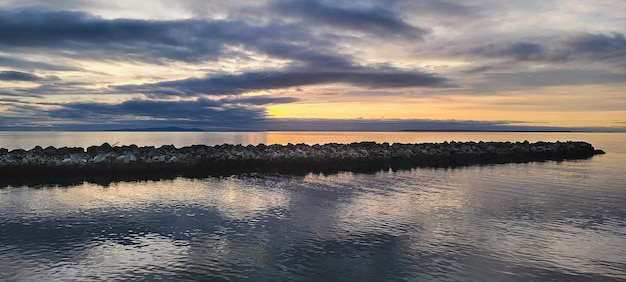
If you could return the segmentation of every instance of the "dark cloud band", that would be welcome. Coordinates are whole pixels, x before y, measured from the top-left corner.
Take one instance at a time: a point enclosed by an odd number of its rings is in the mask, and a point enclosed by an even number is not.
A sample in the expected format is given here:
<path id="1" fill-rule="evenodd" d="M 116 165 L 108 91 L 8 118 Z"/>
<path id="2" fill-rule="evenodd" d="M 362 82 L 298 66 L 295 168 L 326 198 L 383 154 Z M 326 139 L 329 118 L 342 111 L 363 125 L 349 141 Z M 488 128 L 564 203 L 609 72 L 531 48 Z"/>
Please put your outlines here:
<path id="1" fill-rule="evenodd" d="M 361 72 L 350 71 L 340 72 L 252 72 L 239 75 L 226 75 L 197 79 L 188 79 L 151 84 L 119 86 L 118 90 L 125 92 L 151 94 L 175 95 L 180 96 L 213 95 L 222 95 L 239 94 L 251 91 L 278 89 L 310 85 L 334 83 L 343 83 L 355 86 L 374 88 L 436 87 L 445 86 L 448 80 L 431 74 L 416 72 L 390 71 L 364 68 Z"/>
<path id="2" fill-rule="evenodd" d="M 37 81 L 42 80 L 42 78 L 38 76 L 33 74 L 15 71 L 0 71 L 0 82 L 1 80 L 10 81 Z"/>

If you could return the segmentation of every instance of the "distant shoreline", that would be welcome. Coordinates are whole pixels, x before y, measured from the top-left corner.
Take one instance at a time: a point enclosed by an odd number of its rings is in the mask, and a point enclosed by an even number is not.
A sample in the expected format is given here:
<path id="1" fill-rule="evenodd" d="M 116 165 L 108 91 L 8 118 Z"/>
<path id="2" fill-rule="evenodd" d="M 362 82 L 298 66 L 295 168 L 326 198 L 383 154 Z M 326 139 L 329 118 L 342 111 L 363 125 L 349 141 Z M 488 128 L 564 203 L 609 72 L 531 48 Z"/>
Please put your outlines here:
<path id="1" fill-rule="evenodd" d="M 564 130 L 428 130 L 410 129 L 405 130 L 400 130 L 397 132 L 471 132 L 485 132 L 492 133 L 490 132 L 496 133 L 500 132 L 505 133 L 558 133 L 562 133 L 585 132 L 593 132 L 591 131 L 586 131 Z"/>
<path id="2" fill-rule="evenodd" d="M 106 132 L 468 132 L 470 133 L 475 132 L 498 133 L 500 132 L 505 133 L 567 133 L 600 132 L 620 132 L 618 131 L 601 131 L 579 130 L 477 130 L 455 129 L 443 129 L 439 130 L 435 129 L 408 129 L 384 131 L 354 130 L 230 130 L 232 131 L 207 130 L 196 128 L 169 128 L 156 128 L 134 129 L 121 129 L 103 130 Z"/>

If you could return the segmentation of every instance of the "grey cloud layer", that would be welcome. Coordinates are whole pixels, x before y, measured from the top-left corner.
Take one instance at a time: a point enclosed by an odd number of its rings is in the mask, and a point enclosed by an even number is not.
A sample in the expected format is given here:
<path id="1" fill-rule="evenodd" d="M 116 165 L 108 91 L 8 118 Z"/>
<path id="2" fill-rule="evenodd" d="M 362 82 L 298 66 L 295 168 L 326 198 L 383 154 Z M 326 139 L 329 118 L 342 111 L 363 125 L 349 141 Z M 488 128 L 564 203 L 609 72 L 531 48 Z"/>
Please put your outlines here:
<path id="1" fill-rule="evenodd" d="M 136 59 L 149 61 L 153 59 L 169 59 L 185 61 L 215 60 L 226 51 L 233 52 L 227 47 L 242 45 L 252 50 L 256 50 L 272 55 L 292 59 L 309 61 L 330 59 L 337 60 L 339 56 L 329 50 L 336 50 L 331 41 L 318 38 L 311 34 L 309 22 L 296 24 L 278 21 L 272 21 L 265 25 L 250 24 L 239 20 L 199 20 L 194 19 L 162 21 L 163 20 L 103 19 L 83 12 L 65 11 L 40 11 L 32 9 L 0 10 L 0 46 L 7 48 L 32 48 L 53 51 L 74 50 L 80 53 L 101 56 L 102 59 Z M 287 14 L 295 14 L 300 17 L 308 14 L 308 19 L 377 34 L 400 35 L 418 39 L 426 32 L 421 29 L 410 25 L 398 18 L 392 12 L 380 8 L 362 11 L 354 11 L 324 6 L 314 1 L 305 1 L 297 5 L 281 3 L 276 6 L 287 10 Z M 308 5 L 316 8 L 308 9 L 299 5 Z M 329 13 L 322 19 L 318 16 Z"/>
<path id="2" fill-rule="evenodd" d="M 153 100 L 137 98 L 118 103 L 77 102 L 71 103 L 57 103 L 58 108 L 46 111 L 53 118 L 71 119 L 92 121 L 104 118 L 110 120 L 127 120 L 133 117 L 141 119 L 152 119 L 177 122 L 189 125 L 210 125 L 216 127 L 234 127 L 238 124 L 245 124 L 250 127 L 255 126 L 266 117 L 265 110 L 259 106 L 280 103 L 291 103 L 296 102 L 300 99 L 289 97 L 258 96 L 246 97 L 232 96 L 219 99 L 200 98 L 195 100 Z M 6 99 L 6 102 L 18 102 L 14 99 Z M 31 109 L 33 105 L 25 105 Z"/>
<path id="3" fill-rule="evenodd" d="M 80 120 L 133 123 L 133 116 L 147 124 L 150 120 L 179 125 L 233 126 L 251 124 L 267 126 L 265 107 L 271 104 L 306 102 L 310 98 L 305 91 L 291 92 L 299 97 L 273 96 L 247 97 L 246 92 L 269 90 L 273 93 L 285 93 L 279 90 L 338 84 L 348 92 L 368 91 L 375 92 L 411 91 L 405 88 L 436 88 L 464 94 L 489 95 L 490 90 L 526 89 L 545 86 L 602 83 L 607 84 L 623 83 L 626 72 L 626 30 L 620 25 L 576 30 L 565 27 L 552 27 L 536 32 L 531 29 L 521 30 L 526 22 L 506 23 L 507 16 L 539 9 L 557 7 L 554 3 L 541 4 L 537 1 L 520 2 L 506 7 L 491 1 L 392 0 L 332 1 L 319 0 L 215 1 L 192 0 L 159 2 L 192 9 L 193 18 L 177 19 L 110 18 L 117 4 L 82 0 L 44 1 L 29 0 L 0 2 L 0 83 L 19 86 L 0 86 L 0 96 L 11 96 L 1 104 L 3 124 L 44 117 L 65 121 Z M 157 65 L 161 68 L 195 65 L 208 69 L 204 75 L 179 79 L 165 78 L 155 74 L 150 83 L 120 85 L 120 79 L 113 73 L 95 74 L 85 81 L 80 72 L 91 71 L 86 60 L 110 63 Z M 17 102 L 21 96 L 28 101 L 60 94 L 73 96 L 106 94 L 127 95 L 124 101 L 94 102 L 86 99 L 70 103 L 54 103 L 45 107 Z M 503 125 L 463 122 L 451 124 L 430 122 L 414 124 L 454 127 L 459 124 L 473 128 Z M 431 65 L 427 60 L 434 59 L 464 61 L 462 67 Z M 107 7 L 109 18 L 97 16 L 99 7 Z M 385 122 L 368 120 L 373 124 L 391 127 Z M 336 126 L 332 122 L 318 121 L 319 125 Z M 341 122 L 363 127 L 363 122 Z M 116 84 L 109 84 L 107 76 L 113 77 Z M 417 65 L 433 67 L 426 72 Z M 369 97 L 362 95 L 355 98 L 365 100 Z M 393 121 L 405 127 L 411 124 Z M 624 2 L 612 1 L 617 6 Z M 223 63 L 231 68 L 220 68 Z"/>
<path id="4" fill-rule="evenodd" d="M 254 72 L 237 75 L 229 75 L 217 76 L 199 79 L 189 79 L 149 84 L 120 86 L 116 88 L 123 92 L 184 96 L 240 94 L 248 91 L 280 89 L 300 86 L 333 83 L 343 83 L 374 88 L 393 88 L 434 86 L 443 86 L 448 80 L 434 75 L 416 72 L 388 71 L 379 71 L 375 69 L 365 69 L 361 71 L 309 72 Z"/>
<path id="5" fill-rule="evenodd" d="M 218 20 L 190 20 L 156 21 L 121 19 L 107 20 L 79 12 L 60 11 L 54 12 L 41 12 L 34 10 L 0 11 L 0 45 L 9 48 L 22 48 L 64 51 L 72 50 L 73 56 L 89 57 L 95 53 L 103 59 L 117 59 L 121 57 L 133 60 L 157 61 L 167 59 L 190 61 L 215 60 L 229 50 L 229 46 L 242 45 L 247 48 L 278 58 L 291 60 L 288 68 L 270 72 L 253 72 L 236 75 L 216 76 L 202 80 L 192 79 L 170 82 L 157 83 L 137 88 L 150 90 L 159 93 L 188 95 L 192 93 L 213 94 L 236 94 L 247 90 L 268 89 L 333 82 L 363 85 L 367 87 L 402 87 L 441 86 L 447 79 L 426 73 L 360 66 L 352 56 L 331 51 L 335 46 L 329 41 L 316 38 L 302 25 L 273 23 L 263 26 L 253 26 L 240 21 Z M 388 32 L 400 32 L 419 33 L 419 28 L 414 28 L 382 9 L 368 10 L 351 13 L 347 10 L 335 8 L 330 16 L 340 18 L 350 15 L 355 19 L 332 20 L 325 19 L 333 24 L 345 25 L 349 24 L 370 29 L 377 27 Z M 306 1 L 306 5 L 313 5 L 324 12 L 331 9 L 313 1 Z M 136 90 L 119 86 L 118 90 Z M 320 11 L 313 11 L 313 16 Z"/>
<path id="6" fill-rule="evenodd" d="M 62 11 L 44 12 L 28 9 L 12 11 L 0 11 L 0 46 L 22 50 L 19 48 L 40 49 L 47 51 L 75 51 L 74 57 L 98 55 L 102 59 L 135 59 L 149 61 L 153 59 L 170 59 L 186 61 L 194 61 L 206 59 L 213 59 L 223 51 L 224 45 L 259 38 L 254 34 L 260 34 L 254 28 L 240 22 L 187 20 L 167 21 L 123 19 L 106 20 L 81 12 Z"/>
<path id="7" fill-rule="evenodd" d="M 429 31 L 422 28 L 413 26 L 402 20 L 398 14 L 391 10 L 386 9 L 379 6 L 367 8 L 354 8 L 350 9 L 341 7 L 325 5 L 324 3 L 313 0 L 302 0 L 298 1 L 278 1 L 273 4 L 273 8 L 285 15 L 293 18 L 305 20 L 309 22 L 352 30 L 367 33 L 371 33 L 385 37 L 404 37 L 410 39 L 421 39 Z"/>
<path id="8" fill-rule="evenodd" d="M 133 99 L 118 103 L 77 102 L 55 104 L 57 108 L 45 111 L 51 118 L 96 122 L 100 120 L 150 119 L 229 127 L 239 124 L 255 124 L 266 117 L 263 105 L 298 102 L 300 97 L 231 97 L 249 91 L 279 89 L 309 85 L 337 83 L 373 88 L 437 87 L 448 83 L 447 79 L 433 74 L 416 71 L 401 70 L 384 66 L 363 66 L 351 55 L 342 53 L 332 41 L 312 34 L 308 21 L 296 24 L 273 21 L 263 25 L 254 25 L 238 20 L 214 20 L 206 19 L 168 20 L 104 19 L 83 12 L 63 11 L 41 11 L 34 9 L 0 11 L 0 46 L 18 52 L 47 52 L 76 59 L 135 60 L 159 64 L 165 60 L 195 62 L 218 60 L 223 56 L 242 56 L 230 47 L 242 46 L 246 49 L 289 61 L 282 69 L 276 69 L 210 76 L 138 85 L 126 85 L 105 89 L 83 89 L 79 83 L 63 82 L 45 83 L 42 77 L 25 72 L 7 71 L 0 72 L 0 79 L 42 82 L 40 86 L 28 89 L 13 89 L 4 94 L 15 96 L 27 96 L 55 94 L 95 94 L 99 93 L 124 94 L 146 94 L 150 97 L 161 96 L 196 96 L 200 98 L 186 101 Z M 379 8 L 353 10 L 329 6 L 313 1 L 304 1 L 295 6 L 286 2 L 275 2 L 272 9 L 291 17 L 302 17 L 307 20 L 380 36 L 400 36 L 418 40 L 426 31 L 408 24 L 391 11 Z M 45 70 L 56 70 L 57 66 L 47 63 L 4 59 L 16 66 L 38 66 Z M 218 100 L 202 98 L 207 95 L 227 96 Z M 322 20 L 317 17 L 327 14 Z M 27 105 L 30 110 L 36 106 Z"/>
<path id="9" fill-rule="evenodd" d="M 28 73 L 21 72 L 15 71 L 0 71 L 0 80 L 11 81 L 37 81 L 42 79 L 41 77 Z"/>
<path id="10" fill-rule="evenodd" d="M 488 94 L 511 90 L 531 89 L 554 86 L 591 85 L 618 85 L 626 83 L 626 39 L 622 33 L 614 32 L 610 33 L 576 33 L 566 36 L 557 36 L 549 38 L 531 38 L 516 40 L 497 40 L 469 47 L 459 46 L 445 50 L 450 55 L 473 59 L 475 63 L 469 67 L 460 72 L 460 76 L 469 75 L 481 78 L 471 85 L 471 92 Z"/>
<path id="11" fill-rule="evenodd" d="M 574 61 L 599 62 L 604 62 L 621 68 L 626 71 L 626 40 L 623 34 L 614 32 L 610 34 L 599 34 L 583 33 L 572 36 L 552 39 L 520 41 L 514 42 L 495 42 L 471 48 L 470 53 L 487 57 L 495 57 L 506 58 L 518 61 L 541 61 L 559 63 Z"/>
<path id="12" fill-rule="evenodd" d="M 133 115 L 131 116 L 173 119 L 187 119 L 211 121 L 219 121 L 237 119 L 244 119 L 246 120 L 263 117 L 263 113 L 259 109 L 230 107 L 226 104 L 220 102 L 207 99 L 201 99 L 193 101 L 155 101 L 149 100 L 133 99 L 117 104 L 112 104 L 81 102 L 62 104 L 63 108 L 50 111 L 52 117 L 75 118 L 79 119 L 83 118 L 105 116 L 114 117 Z"/>
<path id="13" fill-rule="evenodd" d="M 8 68 L 24 70 L 25 71 L 43 70 L 46 71 L 78 71 L 82 69 L 76 67 L 70 66 L 65 66 L 61 64 L 53 63 L 42 62 L 32 61 L 24 59 L 4 56 L 0 56 L 0 65 Z"/>

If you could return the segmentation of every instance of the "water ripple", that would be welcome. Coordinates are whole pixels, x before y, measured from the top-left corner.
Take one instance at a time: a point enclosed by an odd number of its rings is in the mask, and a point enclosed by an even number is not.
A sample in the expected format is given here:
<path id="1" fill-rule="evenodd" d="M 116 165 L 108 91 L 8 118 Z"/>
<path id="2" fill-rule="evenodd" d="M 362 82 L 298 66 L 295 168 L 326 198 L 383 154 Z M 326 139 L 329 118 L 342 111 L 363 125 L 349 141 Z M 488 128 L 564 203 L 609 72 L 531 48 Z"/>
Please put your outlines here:
<path id="1" fill-rule="evenodd" d="M 543 163 L 477 166 L 454 169 L 420 169 L 372 174 L 341 173 L 334 175 L 281 176 L 277 175 L 247 175 L 197 180 L 183 179 L 113 184 L 107 188 L 87 183 L 73 187 L 11 188 L 0 190 L 0 281 L 126 280 L 215 280 L 256 281 L 279 280 L 300 281 L 321 280 L 344 281 L 460 281 L 563 281 L 616 281 L 625 279 L 626 235 L 626 193 L 622 184 L 612 179 L 621 177 L 586 169 L 583 162 L 565 163 L 547 162 Z"/>

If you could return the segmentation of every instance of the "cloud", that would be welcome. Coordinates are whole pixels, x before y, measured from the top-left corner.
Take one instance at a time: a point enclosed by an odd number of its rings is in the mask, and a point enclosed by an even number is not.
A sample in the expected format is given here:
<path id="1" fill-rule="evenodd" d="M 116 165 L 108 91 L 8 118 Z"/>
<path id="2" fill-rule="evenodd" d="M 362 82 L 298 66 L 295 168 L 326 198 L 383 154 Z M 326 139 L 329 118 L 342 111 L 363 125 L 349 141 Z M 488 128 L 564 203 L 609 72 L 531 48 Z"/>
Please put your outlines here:
<path id="1" fill-rule="evenodd" d="M 468 50 L 470 54 L 482 56 L 488 58 L 502 58 L 520 62 L 530 62 L 534 61 L 561 64 L 572 62 L 587 62 L 596 63 L 600 62 L 618 67 L 622 71 L 626 70 L 626 39 L 622 33 L 612 33 L 611 35 L 583 33 L 567 37 L 522 40 L 517 42 L 497 41 L 472 47 Z"/>
<path id="2" fill-rule="evenodd" d="M 247 58 L 241 49 L 256 52 L 275 58 L 291 60 L 291 66 L 348 69 L 354 64 L 352 56 L 340 54 L 335 41 L 311 34 L 309 24 L 290 24 L 279 21 L 271 21 L 264 25 L 250 24 L 240 20 L 189 19 L 177 20 L 103 19 L 84 12 L 66 11 L 40 11 L 31 9 L 0 10 L 0 46 L 17 53 L 38 51 L 76 59 L 134 61 L 163 64 L 170 60 L 194 63 L 205 61 L 216 61 L 223 57 L 230 58 Z"/>
<path id="3" fill-rule="evenodd" d="M 151 127 L 180 127 L 187 128 L 192 127 L 210 129 L 230 129 L 234 128 L 252 130 L 358 130 L 391 131 L 412 129 L 417 130 L 523 130 L 527 127 L 508 126 L 512 123 L 520 124 L 520 121 L 482 121 L 411 119 L 407 120 L 391 119 L 300 119 L 268 118 L 264 109 L 258 106 L 273 103 L 289 103 L 299 101 L 291 97 L 280 97 L 260 96 L 258 97 L 231 97 L 215 100 L 208 99 L 186 100 L 187 101 L 134 99 L 114 104 L 92 102 L 58 103 L 58 108 L 47 111 L 49 118 L 70 121 L 80 120 L 97 128 L 120 128 L 129 126 L 134 128 Z M 74 122 L 71 126 L 77 129 L 84 128 L 78 123 Z M 543 128 L 528 127 L 528 129 L 545 129 Z M 26 107 L 31 108 L 31 104 Z"/>
<path id="4" fill-rule="evenodd" d="M 53 120 L 42 111 L 41 107 L 34 103 L 18 99 L 2 98 L 0 100 L 0 104 L 4 109 L 2 112 L 2 118 L 0 118 L 0 126 L 7 127 L 7 129 L 15 128 L 14 129 L 23 128 L 21 129 L 33 128 L 52 127 L 51 123 Z"/>
<path id="5" fill-rule="evenodd" d="M 152 20 L 116 19 L 111 20 L 99 18 L 83 12 L 63 11 L 44 12 L 30 9 L 23 10 L 0 11 L 0 46 L 20 51 L 24 48 L 64 51 L 75 50 L 74 56 L 82 56 L 87 57 L 97 55 L 97 58 L 127 58 L 148 61 L 167 59 L 186 61 L 197 61 L 205 59 L 213 59 L 221 54 L 227 44 L 233 44 L 256 38 L 256 29 L 241 22 L 222 21 L 180 20 L 164 21 Z M 66 52 L 68 56 L 72 56 L 72 52 Z"/>
<path id="6" fill-rule="evenodd" d="M 312 70 L 308 72 L 302 71 L 250 72 L 238 75 L 225 75 L 202 78 L 195 78 L 150 84 L 117 86 L 117 89 L 124 92 L 164 95 L 188 96 L 207 95 L 222 95 L 239 94 L 251 91 L 279 89 L 301 86 L 334 83 L 344 83 L 352 85 L 373 88 L 437 87 L 441 87 L 447 83 L 447 79 L 432 74 L 395 70 L 381 70 L 365 68 L 361 71 L 336 71 L 316 72 Z"/>
<path id="7" fill-rule="evenodd" d="M 279 67 L 264 71 L 262 67 L 237 74 L 213 74 L 204 78 L 191 78 L 138 85 L 123 85 L 97 88 L 78 85 L 50 83 L 27 89 L 3 89 L 12 96 L 46 94 L 140 94 L 171 96 L 226 95 L 246 93 L 250 91 L 280 89 L 310 85 L 331 84 L 337 83 L 370 88 L 442 87 L 448 83 L 448 79 L 429 73 L 412 70 L 402 70 L 384 66 L 362 66 L 353 55 L 342 53 L 336 42 L 311 33 L 310 22 L 297 24 L 274 21 L 259 25 L 253 25 L 237 20 L 192 19 L 178 20 L 106 19 L 82 12 L 68 11 L 41 11 L 33 9 L 0 10 L 0 47 L 11 49 L 15 52 L 44 52 L 59 56 L 68 56 L 73 59 L 108 60 L 128 62 L 137 60 L 150 63 L 165 64 L 170 60 L 183 61 L 193 63 L 224 58 L 240 58 L 247 60 L 242 49 L 289 61 Z M 324 21 L 349 29 L 366 29 L 376 33 L 384 32 L 420 34 L 420 29 L 410 26 L 394 13 L 379 7 L 353 9 L 334 7 L 311 1 L 303 1 L 303 8 L 313 8 L 310 21 L 324 11 L 331 13 Z M 275 2 L 275 8 L 302 9 L 283 2 Z"/>
<path id="8" fill-rule="evenodd" d="M 511 57 L 517 60 L 523 61 L 534 60 L 540 60 L 544 58 L 545 54 L 542 46 L 538 44 L 526 42 L 514 42 L 516 43 L 511 43 L 496 45 L 492 44 L 485 46 L 478 47 L 473 49 L 473 52 L 477 54 L 488 56 L 507 57 Z"/>
<path id="9" fill-rule="evenodd" d="M 594 5 L 579 1 L 568 5 L 532 1 L 504 6 L 492 1 L 382 0 L 344 1 L 312 0 L 265 0 L 252 3 L 241 1 L 162 0 L 149 3 L 116 1 L 104 3 L 83 0 L 35 1 L 0 0 L 0 82 L 1 98 L 22 97 L 36 103 L 18 113 L 16 102 L 3 101 L 3 119 L 43 122 L 34 115 L 48 117 L 47 124 L 68 124 L 74 116 L 81 122 L 129 122 L 208 123 L 221 113 L 236 121 L 236 116 L 265 118 L 265 108 L 271 104 L 300 102 L 332 105 L 333 101 L 363 104 L 381 102 L 389 107 L 403 99 L 419 108 L 417 96 L 441 97 L 442 116 L 453 118 L 458 115 L 468 116 L 468 109 L 457 112 L 448 97 L 471 100 L 484 95 L 509 95 L 500 90 L 519 90 L 519 100 L 531 99 L 536 87 L 559 85 L 602 84 L 613 89 L 611 93 L 620 93 L 626 70 L 626 31 L 619 24 L 621 1 Z M 267 96 L 245 96 L 257 91 Z M 571 88 L 576 94 L 585 90 Z M 425 114 L 418 110 L 413 117 Z M 529 111 L 527 119 L 535 119 Z"/>
<path id="10" fill-rule="evenodd" d="M 78 119 L 94 117 L 98 118 L 107 117 L 123 117 L 131 116 L 139 118 L 170 119 L 191 119 L 212 121 L 223 120 L 229 120 L 243 118 L 248 119 L 259 118 L 263 116 L 262 110 L 254 108 L 233 107 L 218 101 L 207 99 L 202 99 L 186 101 L 166 101 L 135 99 L 116 104 L 88 102 L 78 102 L 74 103 L 60 104 L 62 108 L 53 110 L 49 112 L 52 117 Z"/>
<path id="11" fill-rule="evenodd" d="M 399 13 L 401 13 L 407 18 L 419 19 L 422 24 L 428 24 L 428 26 L 454 26 L 455 29 L 463 29 L 477 24 L 486 19 L 490 19 L 490 13 L 499 6 L 488 3 L 477 4 L 473 1 L 454 1 L 428 0 L 410 1 L 380 1 L 382 5 L 393 5 L 393 9 Z"/>
<path id="12" fill-rule="evenodd" d="M 292 103 L 300 101 L 301 99 L 293 97 L 276 97 L 265 95 L 261 96 L 256 96 L 240 97 L 228 99 L 219 100 L 226 103 L 230 103 L 254 105 L 259 106 L 264 105 L 277 104 L 281 104 Z"/>
<path id="13" fill-rule="evenodd" d="M 469 53 L 473 55 L 478 55 L 483 57 L 492 59 L 495 58 L 504 59 L 521 62 L 532 61 L 563 62 L 569 59 L 572 55 L 566 50 L 555 50 L 553 46 L 558 44 L 553 43 L 552 46 L 528 40 L 522 40 L 514 42 L 504 41 L 496 41 L 470 48 Z"/>
<path id="14" fill-rule="evenodd" d="M 348 66 L 350 62 L 330 51 L 334 45 L 332 41 L 317 39 L 309 33 L 307 26 L 271 22 L 266 25 L 253 25 L 237 20 L 201 20 L 195 19 L 173 20 L 104 19 L 83 12 L 65 11 L 41 11 L 30 9 L 8 11 L 0 9 L 0 46 L 11 48 L 16 52 L 40 50 L 50 53 L 54 51 L 59 55 L 78 58 L 117 60 L 137 60 L 156 63 L 163 63 L 165 59 L 189 62 L 198 62 L 206 60 L 218 60 L 221 56 L 238 57 L 238 47 L 253 51 L 260 51 L 272 56 L 309 62 L 339 61 Z"/>
<path id="15" fill-rule="evenodd" d="M 0 98 L 0 104 L 9 103 L 21 103 L 23 102 L 19 99 L 11 98 Z"/>
<path id="16" fill-rule="evenodd" d="M 275 41 L 262 41 L 256 46 L 257 50 L 273 57 L 292 60 L 291 66 L 306 69 L 312 68 L 316 70 L 351 70 L 356 68 L 353 56 L 339 54 L 325 49 L 333 45 L 332 43 L 312 42 L 308 42 L 305 44 L 298 44 Z"/>
<path id="17" fill-rule="evenodd" d="M 462 72 L 468 74 L 473 74 L 487 72 L 500 69 L 504 69 L 502 67 L 489 65 L 484 65 L 482 66 L 478 66 L 472 67 L 468 69 L 463 70 Z"/>
<path id="18" fill-rule="evenodd" d="M 33 61 L 3 56 L 0 56 L 0 65 L 11 68 L 31 71 L 35 70 L 58 71 L 80 71 L 81 69 L 77 67 L 65 65 L 55 64 L 45 62 L 37 61 Z"/>
<path id="19" fill-rule="evenodd" d="M 588 60 L 599 60 L 606 61 L 610 63 L 618 64 L 623 70 L 626 70 L 626 39 L 623 34 L 614 32 L 610 35 L 600 34 L 591 34 L 589 33 L 581 34 L 570 39 L 565 42 L 566 46 L 572 49 L 573 56 L 580 56 Z"/>
<path id="20" fill-rule="evenodd" d="M 472 65 L 459 70 L 457 81 L 464 79 L 468 75 L 481 75 L 479 80 L 465 80 L 472 87 L 467 91 L 475 93 L 493 93 L 499 91 L 529 89 L 539 87 L 602 84 L 623 84 L 626 79 L 626 39 L 622 33 L 605 34 L 601 33 L 578 33 L 567 36 L 534 38 L 523 39 L 517 41 L 505 40 L 497 40 L 468 47 L 456 47 L 443 51 L 456 56 L 460 56 L 470 61 Z"/>
<path id="21" fill-rule="evenodd" d="M 50 118 L 68 120 L 77 120 L 97 124 L 107 123 L 128 125 L 133 124 L 138 125 L 138 121 L 146 126 L 189 126 L 231 128 L 236 128 L 237 126 L 250 127 L 264 119 L 266 115 L 265 109 L 259 106 L 270 104 L 287 103 L 297 102 L 298 98 L 284 97 L 257 96 L 259 97 L 230 97 L 216 100 L 204 98 L 193 100 L 155 100 L 135 98 L 118 103 L 85 102 L 59 103 L 55 104 L 57 108 L 46 111 Z"/>
<path id="22" fill-rule="evenodd" d="M 58 10 L 62 7 L 65 9 L 80 9 L 97 6 L 101 6 L 103 4 L 88 0 L 60 0 L 50 1 L 28 0 L 3 0 L 2 3 L 4 7 L 13 8 L 17 8 L 26 6 L 33 7 L 37 7 L 38 9 L 53 10 Z"/>
<path id="23" fill-rule="evenodd" d="M 461 120 L 441 120 L 419 119 L 313 119 L 266 119 L 261 125 L 266 129 L 281 131 L 282 130 L 293 130 L 300 131 L 304 130 L 315 131 L 320 131 L 331 129 L 339 131 L 389 131 L 412 130 L 448 130 L 491 131 L 514 130 L 520 131 L 547 130 L 567 130 L 567 128 L 559 127 L 544 127 L 512 125 L 510 124 L 521 124 L 524 122 L 516 121 L 483 121 Z"/>
<path id="24" fill-rule="evenodd" d="M 434 1 L 416 1 L 416 2 L 421 10 L 426 10 L 424 14 L 433 13 L 438 16 L 449 17 L 460 17 L 465 18 L 471 16 L 476 16 L 479 11 L 477 8 L 458 3 L 436 0 Z"/>
<path id="25" fill-rule="evenodd" d="M 478 93 L 481 95 L 499 95 L 507 91 L 523 91 L 529 93 L 526 95 L 517 95 L 520 97 L 526 97 L 530 100 L 534 99 L 529 97 L 539 88 L 560 86 L 567 87 L 571 87 L 572 95 L 579 95 L 582 88 L 577 91 L 575 86 L 590 85 L 604 85 L 608 87 L 620 87 L 626 80 L 626 73 L 612 72 L 606 70 L 590 69 L 577 69 L 559 68 L 555 66 L 554 68 L 546 68 L 542 70 L 531 71 L 527 71 L 498 68 L 486 69 L 480 73 L 481 77 L 480 81 L 473 83 L 467 93 Z M 583 107 L 591 111 L 594 107 L 588 104 Z M 559 106 L 562 110 L 566 110 L 565 103 Z M 593 93 L 587 93 L 584 95 L 593 95 Z"/>
<path id="26" fill-rule="evenodd" d="M 38 76 L 33 74 L 15 71 L 0 71 L 0 80 L 11 81 L 37 81 L 42 80 L 42 78 Z"/>
<path id="27" fill-rule="evenodd" d="M 486 74 L 485 78 L 490 81 L 487 83 L 496 86 L 501 85 L 509 89 L 514 88 L 522 89 L 532 87 L 548 86 L 567 85 L 606 84 L 623 84 L 626 80 L 626 74 L 612 73 L 604 71 L 592 70 L 556 69 L 552 70 L 538 71 L 533 72 L 497 73 Z M 499 84 L 494 83 L 499 81 Z"/>
<path id="28" fill-rule="evenodd" d="M 273 5 L 273 9 L 293 19 L 303 19 L 309 22 L 363 32 L 385 37 L 402 37 L 413 40 L 417 39 L 421 40 L 428 31 L 422 28 L 413 26 L 401 19 L 395 11 L 390 10 L 377 6 L 365 8 L 347 8 L 336 6 L 327 5 L 321 2 L 314 0 L 301 0 L 297 1 L 276 1 Z"/>
<path id="29" fill-rule="evenodd" d="M 611 37 L 603 34 L 582 34 L 570 39 L 568 43 L 577 51 L 585 53 L 602 53 L 610 55 L 616 52 L 618 53 L 622 53 L 626 52 L 626 40 L 623 34 L 617 33 L 613 33 Z"/>
<path id="30" fill-rule="evenodd" d="M 11 106 L 11 115 L 0 120 L 0 125 L 3 129 L 14 130 L 27 130 L 48 128 L 78 130 L 99 130 L 129 128 L 147 128 L 164 127 L 197 128 L 208 130 L 301 130 L 317 131 L 321 130 L 354 131 L 443 130 L 480 130 L 484 131 L 495 130 L 572 130 L 564 127 L 551 127 L 523 126 L 523 121 L 506 120 L 486 121 L 460 120 L 403 119 L 313 119 L 269 118 L 264 108 L 258 106 L 270 103 L 282 103 L 297 102 L 296 98 L 260 96 L 261 97 L 230 97 L 217 100 L 204 99 L 181 101 L 170 100 L 164 101 L 160 100 L 134 99 L 116 103 L 82 102 L 46 104 L 47 108 L 54 105 L 56 109 L 44 109 L 37 104 L 11 99 L 0 100 Z"/>

